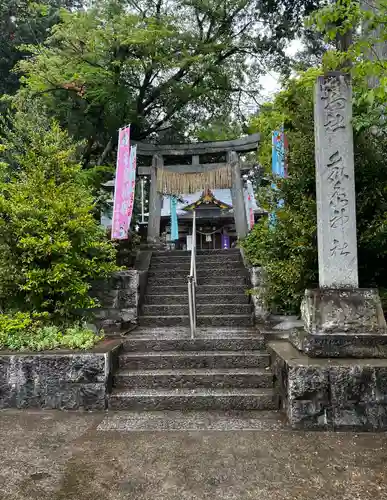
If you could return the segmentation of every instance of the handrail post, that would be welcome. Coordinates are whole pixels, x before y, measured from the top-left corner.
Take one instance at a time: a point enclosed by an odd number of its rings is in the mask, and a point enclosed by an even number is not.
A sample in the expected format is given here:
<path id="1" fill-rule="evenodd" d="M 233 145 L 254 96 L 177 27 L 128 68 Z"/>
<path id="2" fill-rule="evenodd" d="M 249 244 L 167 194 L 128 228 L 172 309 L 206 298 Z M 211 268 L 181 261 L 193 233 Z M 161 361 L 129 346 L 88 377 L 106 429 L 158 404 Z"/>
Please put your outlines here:
<path id="1" fill-rule="evenodd" d="M 191 273 L 193 276 L 195 285 L 197 284 L 196 263 L 196 210 L 193 210 L 193 214 L 192 233 L 192 241 L 191 262 Z"/>
<path id="2" fill-rule="evenodd" d="M 189 275 L 191 276 L 188 276 L 188 292 L 189 312 L 190 324 L 191 334 L 191 338 L 194 339 L 195 333 L 195 321 L 194 317 L 193 300 L 193 276 Z"/>
<path id="3" fill-rule="evenodd" d="M 193 210 L 192 240 L 191 253 L 190 274 L 188 277 L 188 291 L 189 311 L 191 334 L 191 338 L 194 339 L 196 331 L 196 287 L 197 283 L 196 262 L 196 212 L 197 211 Z"/>
<path id="4" fill-rule="evenodd" d="M 192 300 L 193 316 L 194 330 L 194 334 L 196 334 L 197 313 L 196 310 L 196 285 L 193 279 L 192 286 Z"/>

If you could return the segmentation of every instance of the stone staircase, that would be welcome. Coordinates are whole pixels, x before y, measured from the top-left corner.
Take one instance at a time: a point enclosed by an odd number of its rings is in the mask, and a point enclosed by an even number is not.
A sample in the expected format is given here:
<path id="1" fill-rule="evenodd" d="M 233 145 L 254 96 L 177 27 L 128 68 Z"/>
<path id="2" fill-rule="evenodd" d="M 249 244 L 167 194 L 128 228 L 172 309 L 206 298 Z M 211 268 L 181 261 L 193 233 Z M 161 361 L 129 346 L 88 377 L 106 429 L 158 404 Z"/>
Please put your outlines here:
<path id="1" fill-rule="evenodd" d="M 191 341 L 189 327 L 166 329 L 162 328 L 148 329 L 139 328 L 123 345 L 123 351 L 119 357 L 119 368 L 114 377 L 113 384 L 114 388 L 109 401 L 109 409 L 144 410 L 232 410 L 253 410 L 274 409 L 276 405 L 272 387 L 272 374 L 269 368 L 269 356 L 264 350 L 264 339 L 252 329 L 198 329 L 196 338 Z"/>
<path id="2" fill-rule="evenodd" d="M 119 365 L 113 379 L 113 390 L 109 400 L 109 409 L 139 410 L 271 410 L 277 407 L 269 358 L 262 335 L 253 328 L 251 307 L 245 291 L 247 284 L 245 271 L 239 252 L 231 250 L 220 252 L 199 252 L 197 261 L 198 275 L 197 301 L 198 305 L 198 329 L 194 340 L 190 337 L 186 278 L 189 272 L 189 254 L 185 252 L 158 253 L 153 257 L 140 327 L 133 331 L 124 343 L 118 361 Z"/>
<path id="3" fill-rule="evenodd" d="M 225 251 L 197 251 L 197 327 L 252 326 L 252 307 L 246 294 L 247 282 L 247 274 L 238 248 Z M 182 251 L 160 252 L 152 257 L 145 300 L 139 320 L 140 326 L 189 326 L 187 279 L 190 269 L 190 253 Z"/>

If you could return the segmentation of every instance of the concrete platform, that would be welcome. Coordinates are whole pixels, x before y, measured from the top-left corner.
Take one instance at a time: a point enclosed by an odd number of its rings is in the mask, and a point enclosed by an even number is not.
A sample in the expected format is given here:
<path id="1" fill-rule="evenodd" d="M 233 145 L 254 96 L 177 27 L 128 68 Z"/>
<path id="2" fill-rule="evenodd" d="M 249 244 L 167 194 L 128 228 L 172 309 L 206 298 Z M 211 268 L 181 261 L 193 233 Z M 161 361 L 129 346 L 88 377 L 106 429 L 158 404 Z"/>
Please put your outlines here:
<path id="1" fill-rule="evenodd" d="M 2 500 L 280 500 L 382 500 L 387 498 L 386 434 L 314 432 L 293 431 L 283 425 L 275 414 L 247 412 L 239 413 L 146 413 L 94 414 L 74 412 L 5 410 L 0 412 L 1 463 L 0 482 Z"/>

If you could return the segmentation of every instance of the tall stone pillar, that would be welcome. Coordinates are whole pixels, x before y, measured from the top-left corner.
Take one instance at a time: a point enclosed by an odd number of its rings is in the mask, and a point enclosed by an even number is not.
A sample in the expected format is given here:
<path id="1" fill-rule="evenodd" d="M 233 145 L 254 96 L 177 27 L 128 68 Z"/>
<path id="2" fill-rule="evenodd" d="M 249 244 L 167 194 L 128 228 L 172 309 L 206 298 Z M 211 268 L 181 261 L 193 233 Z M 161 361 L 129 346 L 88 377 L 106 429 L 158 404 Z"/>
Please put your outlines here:
<path id="1" fill-rule="evenodd" d="M 231 151 L 228 155 L 227 161 L 231 165 L 232 177 L 232 186 L 231 191 L 234 215 L 236 230 L 238 238 L 242 238 L 246 236 L 248 232 L 248 229 L 244 197 L 243 188 L 243 183 L 241 177 L 240 164 L 238 155 L 235 151 Z"/>
<path id="2" fill-rule="evenodd" d="M 314 109 L 315 131 L 316 198 L 317 206 L 319 279 L 319 287 L 337 288 L 358 287 L 357 241 L 356 232 L 356 208 L 352 121 L 352 95 L 349 77 L 339 73 L 335 73 L 325 77 L 319 77 L 315 89 Z"/>
<path id="3" fill-rule="evenodd" d="M 352 97 L 350 77 L 339 72 L 333 72 L 318 78 L 315 88 L 314 105 L 315 138 L 316 192 L 318 239 L 319 289 L 306 290 L 301 310 L 305 330 L 293 333 L 290 339 L 294 345 L 311 356 L 320 356 L 324 357 L 341 356 L 367 357 L 387 355 L 387 330 L 378 291 L 373 289 L 358 289 L 357 243 L 356 232 L 356 208 L 352 119 Z"/>
<path id="4" fill-rule="evenodd" d="M 157 192 L 157 168 L 163 168 L 163 160 L 162 156 L 154 155 L 152 161 L 150 185 L 149 204 L 148 231 L 147 242 L 151 244 L 155 244 L 159 242 L 160 232 L 161 204 L 162 200 L 162 195 Z"/>

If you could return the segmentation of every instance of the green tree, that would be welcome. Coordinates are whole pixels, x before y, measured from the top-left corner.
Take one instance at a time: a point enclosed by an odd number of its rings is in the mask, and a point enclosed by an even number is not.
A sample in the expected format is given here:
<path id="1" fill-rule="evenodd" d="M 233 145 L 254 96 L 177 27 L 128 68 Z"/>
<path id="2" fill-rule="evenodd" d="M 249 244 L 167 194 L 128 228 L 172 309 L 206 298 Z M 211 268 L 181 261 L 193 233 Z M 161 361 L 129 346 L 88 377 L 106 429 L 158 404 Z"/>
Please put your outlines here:
<path id="1" fill-rule="evenodd" d="M 290 16 L 290 2 L 284 2 L 283 17 L 271 2 L 256 3 L 252 0 L 232 0 L 224 3 L 217 0 L 129 1 L 98 0 L 89 10 L 73 12 L 62 11 L 61 22 L 54 27 L 45 43 L 26 47 L 32 58 L 21 61 L 18 68 L 23 75 L 23 90 L 18 97 L 21 101 L 26 95 L 41 99 L 63 126 L 77 139 L 88 139 L 83 162 L 88 165 L 91 160 L 103 163 L 114 146 L 118 128 L 126 123 L 132 123 L 132 137 L 138 140 L 164 138 L 169 140 L 183 128 L 190 133 L 193 124 L 223 119 L 232 112 L 236 115 L 245 108 L 246 100 L 256 99 L 259 91 L 258 78 L 270 67 L 280 68 L 287 60 L 284 55 L 287 38 L 292 38 L 300 25 L 300 14 L 307 11 L 314 2 L 298 2 L 297 15 Z M 304 3 L 309 8 L 300 8 Z"/>
<path id="2" fill-rule="evenodd" d="M 38 44 L 43 42 L 47 36 L 49 28 L 58 22 L 59 18 L 58 14 L 61 7 L 73 8 L 81 6 L 77 1 L 65 0 L 41 0 L 39 4 L 24 0 L 0 0 L 0 45 L 1 49 L 0 54 L 0 96 L 3 94 L 13 94 L 19 87 L 19 76 L 11 70 L 20 59 L 24 58 L 27 54 L 19 49 L 20 44 Z"/>
<path id="3" fill-rule="evenodd" d="M 354 126 L 357 131 L 372 129 L 379 134 L 387 134 L 387 123 L 385 119 L 385 105 L 387 97 L 387 0 L 369 0 L 365 1 L 341 0 L 335 3 L 331 3 L 320 9 L 310 18 L 309 25 L 316 31 L 324 34 L 326 42 L 330 45 L 330 50 L 326 52 L 323 58 L 323 65 L 325 70 L 335 70 L 339 68 L 344 71 L 350 71 L 354 84 L 354 103 L 357 107 L 358 111 L 354 121 Z M 333 42 L 341 37 L 347 37 L 350 43 L 345 47 L 338 45 L 334 47 Z"/>
<path id="4" fill-rule="evenodd" d="M 252 121 L 252 131 L 257 130 L 261 132 L 260 160 L 269 176 L 271 168 L 271 132 L 283 124 L 289 141 L 289 177 L 285 179 L 275 179 L 279 190 L 261 188 L 258 193 L 260 203 L 271 212 L 276 210 L 277 215 L 276 225 L 270 226 L 267 220 L 257 224 L 243 243 L 250 261 L 256 265 L 262 265 L 267 273 L 267 301 L 285 312 L 297 312 L 305 288 L 316 286 L 318 282 L 315 187 L 313 88 L 319 69 L 312 69 L 295 79 L 289 80 L 284 90 L 278 93 L 273 103 L 264 107 L 261 114 Z M 387 137 L 374 135 L 370 129 L 362 128 L 354 133 L 358 248 L 360 285 L 385 287 L 387 283 L 385 272 L 387 265 L 387 175 L 386 163 Z M 362 107 L 354 105 L 355 119 L 363 112 Z M 280 199 L 284 199 L 284 207 L 275 210 Z"/>
<path id="5" fill-rule="evenodd" d="M 91 281 L 106 276 L 116 269 L 114 248 L 93 216 L 93 200 L 76 157 L 76 149 L 66 132 L 62 131 L 57 124 L 39 122 L 31 123 L 23 113 L 16 113 L 13 124 L 2 145 L 3 162 L 0 171 L 0 306 L 3 311 L 15 309 L 48 313 L 56 320 L 69 319 L 76 309 L 92 307 L 94 303 L 88 293 Z M 7 163 L 10 152 L 14 160 L 14 165 Z"/>

